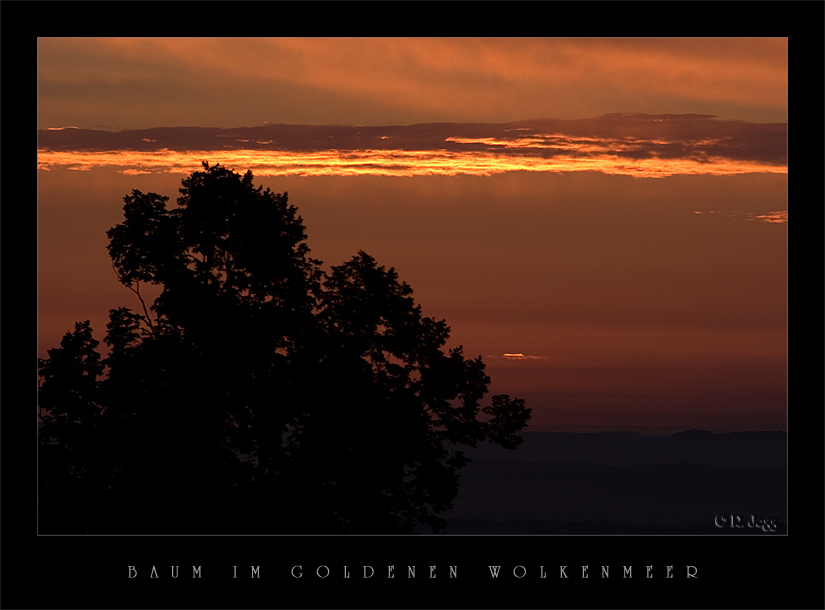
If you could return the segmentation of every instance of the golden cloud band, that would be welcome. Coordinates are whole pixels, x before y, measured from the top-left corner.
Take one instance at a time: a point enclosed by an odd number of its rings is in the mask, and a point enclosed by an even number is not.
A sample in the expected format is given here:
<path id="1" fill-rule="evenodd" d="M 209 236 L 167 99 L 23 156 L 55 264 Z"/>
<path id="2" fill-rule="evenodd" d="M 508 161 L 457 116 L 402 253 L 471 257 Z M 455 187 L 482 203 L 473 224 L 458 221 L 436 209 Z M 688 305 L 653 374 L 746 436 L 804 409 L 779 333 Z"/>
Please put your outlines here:
<path id="1" fill-rule="evenodd" d="M 557 173 L 587 171 L 644 178 L 653 178 L 680 175 L 729 175 L 753 173 L 787 173 L 787 165 L 717 157 L 695 158 L 665 158 L 653 157 L 633 159 L 608 152 L 592 151 L 589 156 L 559 155 L 549 158 L 521 154 L 515 155 L 477 151 L 462 152 L 441 150 L 423 151 L 395 150 L 327 150 L 300 152 L 242 149 L 177 151 L 166 149 L 147 151 L 75 151 L 42 149 L 38 151 L 37 165 L 40 170 L 65 169 L 83 171 L 105 167 L 127 174 L 164 173 L 187 174 L 197 169 L 203 160 L 231 167 L 250 169 L 257 176 L 326 176 L 367 175 L 400 176 L 437 175 L 472 175 L 483 176 L 516 171 Z"/>

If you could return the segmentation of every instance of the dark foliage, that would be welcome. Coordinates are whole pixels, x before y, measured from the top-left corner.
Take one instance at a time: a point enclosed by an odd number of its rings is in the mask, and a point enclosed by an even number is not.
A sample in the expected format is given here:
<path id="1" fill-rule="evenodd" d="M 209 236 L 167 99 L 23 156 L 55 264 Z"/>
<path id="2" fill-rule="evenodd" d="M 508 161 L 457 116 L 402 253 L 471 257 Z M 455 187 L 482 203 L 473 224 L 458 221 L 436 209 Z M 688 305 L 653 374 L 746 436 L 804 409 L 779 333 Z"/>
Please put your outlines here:
<path id="1" fill-rule="evenodd" d="M 310 255 L 302 220 L 285 195 L 253 186 L 252 176 L 206 164 L 182 182 L 177 207 L 167 207 L 168 197 L 134 191 L 124 198 L 124 221 L 108 231 L 110 255 L 121 282 L 137 295 L 140 310 L 112 309 L 105 339 L 110 351 L 102 360 L 88 322 L 80 323 L 39 364 L 40 464 L 40 533 L 411 533 L 419 523 L 438 531 L 446 525 L 439 515 L 451 507 L 458 491 L 458 471 L 470 461 L 461 450 L 487 440 L 514 449 L 531 413 L 522 400 L 496 395 L 489 406 L 480 404 L 489 383 L 481 359 L 466 359 L 461 348 L 445 350 L 449 329 L 445 322 L 423 316 L 410 287 L 364 252 L 325 273 Z M 161 294 L 149 305 L 139 290 L 146 283 L 159 286 Z"/>

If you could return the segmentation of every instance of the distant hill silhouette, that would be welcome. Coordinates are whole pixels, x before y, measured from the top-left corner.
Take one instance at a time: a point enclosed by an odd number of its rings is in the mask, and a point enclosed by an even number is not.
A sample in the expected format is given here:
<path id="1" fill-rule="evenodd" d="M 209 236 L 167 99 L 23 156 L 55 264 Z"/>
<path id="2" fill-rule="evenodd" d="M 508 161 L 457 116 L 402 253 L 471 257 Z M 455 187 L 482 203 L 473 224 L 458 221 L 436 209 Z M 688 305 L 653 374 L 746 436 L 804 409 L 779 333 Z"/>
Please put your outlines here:
<path id="1" fill-rule="evenodd" d="M 651 436 L 629 432 L 576 433 L 526 432 L 520 449 L 514 455 L 486 445 L 472 451 L 473 461 L 462 474 L 460 492 L 453 509 L 445 515 L 449 523 L 446 534 L 629 534 L 707 534 L 766 534 L 753 528 L 718 528 L 713 521 L 717 515 L 740 515 L 744 524 L 749 517 L 774 519 L 780 534 L 786 531 L 787 503 L 787 436 L 785 432 L 743 432 L 716 434 L 706 431 L 692 430 L 666 436 Z"/>
<path id="2" fill-rule="evenodd" d="M 612 465 L 636 465 L 675 462 L 686 462 L 717 467 L 734 466 L 759 466 L 786 469 L 787 435 L 781 431 L 738 432 L 715 434 L 709 431 L 691 430 L 668 435 L 647 435 L 636 432 L 565 433 L 555 432 L 522 432 L 524 440 L 517 453 L 508 452 L 491 445 L 481 445 L 469 453 L 474 460 L 491 459 L 514 459 L 526 461 L 580 460 Z"/>

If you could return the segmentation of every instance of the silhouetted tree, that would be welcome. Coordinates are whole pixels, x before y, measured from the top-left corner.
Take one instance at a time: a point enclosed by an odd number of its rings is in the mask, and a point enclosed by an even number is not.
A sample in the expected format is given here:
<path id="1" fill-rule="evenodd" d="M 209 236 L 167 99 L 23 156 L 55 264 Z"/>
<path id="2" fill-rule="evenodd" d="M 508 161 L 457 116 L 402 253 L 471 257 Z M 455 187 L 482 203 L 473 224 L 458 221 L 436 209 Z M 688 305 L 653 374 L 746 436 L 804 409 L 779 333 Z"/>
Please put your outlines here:
<path id="1" fill-rule="evenodd" d="M 112 309 L 105 339 L 110 353 L 102 360 L 88 322 L 79 325 L 40 364 L 40 509 L 42 530 L 173 533 L 409 533 L 419 523 L 440 531 L 446 524 L 439 515 L 451 507 L 458 491 L 458 471 L 470 461 L 461 449 L 487 440 L 514 449 L 531 413 L 522 400 L 496 395 L 489 406 L 480 405 L 489 383 L 481 358 L 465 359 L 461 348 L 444 350 L 450 331 L 445 322 L 423 316 L 410 287 L 364 252 L 325 273 L 309 254 L 303 222 L 286 196 L 253 185 L 252 176 L 205 164 L 183 181 L 176 208 L 167 208 L 168 197 L 134 191 L 124 198 L 124 221 L 108 231 L 110 256 L 120 281 L 139 297 L 140 310 Z M 161 287 L 159 297 L 147 305 L 139 289 L 145 283 Z"/>
<path id="2" fill-rule="evenodd" d="M 48 350 L 48 358 L 39 360 L 38 427 L 39 450 L 38 454 L 39 472 L 38 498 L 40 525 L 46 532 L 56 529 L 63 533 L 87 533 L 93 526 L 93 520 L 106 518 L 105 504 L 109 502 L 120 477 L 120 464 L 111 457 L 115 439 L 110 433 L 107 411 L 101 400 L 101 378 L 104 368 L 89 321 L 75 324 L 75 330 L 64 335 L 60 347 Z"/>

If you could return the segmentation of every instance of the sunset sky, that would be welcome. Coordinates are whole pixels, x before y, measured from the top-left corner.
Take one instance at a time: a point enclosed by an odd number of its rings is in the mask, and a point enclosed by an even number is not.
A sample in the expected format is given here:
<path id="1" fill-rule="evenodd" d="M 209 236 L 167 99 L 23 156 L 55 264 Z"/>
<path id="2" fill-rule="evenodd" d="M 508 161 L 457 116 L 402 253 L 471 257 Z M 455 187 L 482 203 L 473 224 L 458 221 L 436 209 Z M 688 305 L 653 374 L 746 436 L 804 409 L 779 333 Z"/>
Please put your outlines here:
<path id="1" fill-rule="evenodd" d="M 312 253 L 329 267 L 365 250 L 411 285 L 425 315 L 446 319 L 452 328 L 450 346 L 463 345 L 468 356 L 483 355 L 493 380 L 490 392 L 524 397 L 533 409 L 532 430 L 633 429 L 643 431 L 785 429 L 787 404 L 788 40 L 737 38 L 553 39 L 451 38 L 42 38 L 38 40 L 38 353 L 43 357 L 78 320 L 90 319 L 101 344 L 110 307 L 139 305 L 116 278 L 106 251 L 106 230 L 121 221 L 123 197 L 134 189 L 177 197 L 181 179 L 208 161 L 255 174 L 257 183 L 288 194 L 304 220 Z"/>

